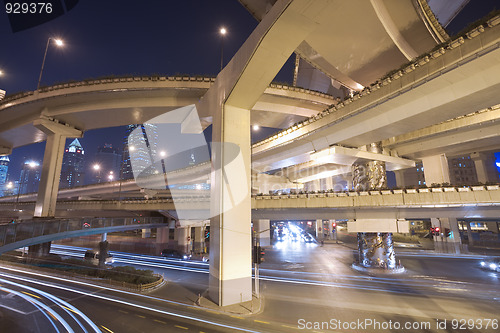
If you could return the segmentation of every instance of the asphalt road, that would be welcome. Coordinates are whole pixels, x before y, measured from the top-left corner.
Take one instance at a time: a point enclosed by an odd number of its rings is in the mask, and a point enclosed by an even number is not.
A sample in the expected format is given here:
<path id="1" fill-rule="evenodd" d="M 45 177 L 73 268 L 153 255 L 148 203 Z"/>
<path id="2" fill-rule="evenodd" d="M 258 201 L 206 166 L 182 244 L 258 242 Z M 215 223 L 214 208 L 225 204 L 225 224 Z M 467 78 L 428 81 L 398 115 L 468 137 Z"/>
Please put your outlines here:
<path id="1" fill-rule="evenodd" d="M 114 252 L 115 265 L 126 264 L 153 270 L 164 275 L 169 280 L 169 284 L 145 295 L 125 294 L 90 285 L 77 285 L 73 282 L 37 277 L 59 286 L 67 286 L 78 291 L 38 285 L 33 281 L 28 284 L 66 300 L 85 314 L 104 332 L 173 332 L 177 330 L 187 332 L 204 332 L 235 331 L 246 328 L 256 332 L 282 332 L 305 331 L 351 332 L 496 332 L 495 325 L 500 319 L 500 274 L 481 270 L 476 256 L 448 256 L 419 251 L 397 249 L 398 257 L 408 271 L 398 275 L 370 275 L 352 270 L 353 250 L 343 245 L 326 244 L 322 247 L 314 244 L 285 240 L 266 250 L 266 261 L 260 268 L 262 300 L 262 311 L 250 316 L 222 314 L 218 312 L 193 306 L 197 294 L 205 291 L 208 286 L 207 264 L 197 262 L 186 262 L 142 255 L 131 255 Z M 83 249 L 54 248 L 56 252 L 65 255 L 74 254 L 83 257 Z M 4 308 L 0 308 L 4 318 L 3 322 L 17 322 L 15 314 Z M 13 274 L 4 270 L 0 270 L 1 274 Z M 166 300 L 190 305 L 180 305 Z M 229 328 L 219 325 L 234 326 Z"/>

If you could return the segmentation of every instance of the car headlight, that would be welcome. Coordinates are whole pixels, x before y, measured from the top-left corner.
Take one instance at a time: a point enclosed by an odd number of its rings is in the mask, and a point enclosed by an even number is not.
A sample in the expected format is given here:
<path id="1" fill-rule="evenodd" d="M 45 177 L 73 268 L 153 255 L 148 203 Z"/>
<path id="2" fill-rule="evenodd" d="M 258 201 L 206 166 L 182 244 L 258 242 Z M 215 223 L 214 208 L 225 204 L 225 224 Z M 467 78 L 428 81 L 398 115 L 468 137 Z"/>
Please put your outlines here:
<path id="1" fill-rule="evenodd" d="M 481 262 L 480 263 L 481 266 L 485 266 L 485 262 L 483 261 Z"/>
<path id="2" fill-rule="evenodd" d="M 490 268 L 494 270 L 495 269 L 497 268 L 497 265 L 493 263 L 492 262 L 489 266 Z"/>

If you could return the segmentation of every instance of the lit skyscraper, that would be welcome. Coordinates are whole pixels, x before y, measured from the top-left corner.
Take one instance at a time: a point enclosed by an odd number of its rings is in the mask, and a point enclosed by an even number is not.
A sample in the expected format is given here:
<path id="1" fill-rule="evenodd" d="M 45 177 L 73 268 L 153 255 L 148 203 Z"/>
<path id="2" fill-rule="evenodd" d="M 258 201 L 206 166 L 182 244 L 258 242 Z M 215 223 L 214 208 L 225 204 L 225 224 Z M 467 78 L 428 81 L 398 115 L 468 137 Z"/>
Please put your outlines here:
<path id="1" fill-rule="evenodd" d="M 33 193 L 38 191 L 38 188 L 40 180 L 40 163 L 32 160 L 28 160 L 24 162 L 23 167 L 21 171 L 19 183 L 19 194 Z"/>
<path id="2" fill-rule="evenodd" d="M 106 143 L 102 146 L 98 146 L 93 165 L 99 165 L 99 172 L 93 172 L 93 183 L 97 183 L 105 181 L 109 181 L 109 175 L 113 175 L 113 180 L 118 179 L 120 173 L 121 161 L 121 153 L 117 148 L 113 148 L 111 144 Z"/>
<path id="3" fill-rule="evenodd" d="M 78 139 L 74 139 L 71 143 L 65 150 L 62 166 L 61 172 L 60 185 L 61 188 L 67 188 L 84 185 L 83 184 L 85 172 L 84 169 L 84 150 L 80 143 Z"/>
<path id="4" fill-rule="evenodd" d="M 8 156 L 0 156 L 0 196 L 3 196 L 7 180 L 8 168 L 10 160 Z"/>
<path id="5" fill-rule="evenodd" d="M 156 125 L 152 124 L 133 124 L 127 126 L 126 133 L 124 139 L 123 162 L 123 179 L 130 179 L 134 177 L 130 159 L 130 151 L 134 151 L 134 158 L 146 161 L 151 161 L 156 152 L 156 147 L 158 143 L 158 130 Z M 129 136 L 137 127 L 142 127 L 142 136 Z M 143 149 L 143 145 L 139 144 L 141 140 L 145 140 L 146 145 L 150 149 Z"/>

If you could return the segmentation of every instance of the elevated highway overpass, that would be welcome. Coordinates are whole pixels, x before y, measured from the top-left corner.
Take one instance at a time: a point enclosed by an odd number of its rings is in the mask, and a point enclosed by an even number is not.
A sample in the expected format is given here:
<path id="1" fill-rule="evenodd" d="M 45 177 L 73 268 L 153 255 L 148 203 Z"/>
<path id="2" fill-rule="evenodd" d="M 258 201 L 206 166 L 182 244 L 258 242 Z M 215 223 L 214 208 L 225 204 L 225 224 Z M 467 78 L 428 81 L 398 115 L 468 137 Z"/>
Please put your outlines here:
<path id="1" fill-rule="evenodd" d="M 0 102 L 0 145 L 3 149 L 2 154 L 8 154 L 12 148 L 46 140 L 46 134 L 32 124 L 39 118 L 48 118 L 83 131 L 145 122 L 152 118 L 177 108 L 196 103 L 206 92 L 216 79 L 208 77 L 177 77 L 157 76 L 149 77 L 140 76 L 90 80 L 68 83 L 42 88 L 37 91 L 13 95 Z M 271 84 L 252 109 L 252 123 L 257 125 L 278 128 L 283 128 L 320 112 L 334 102 L 333 97 L 322 93 L 300 88 Z M 210 114 L 200 114 L 205 126 L 211 123 Z"/>
<path id="2" fill-rule="evenodd" d="M 500 103 L 500 96 L 497 92 L 500 88 L 500 18 L 491 19 L 491 27 L 478 29 L 468 34 L 466 38 L 461 37 L 445 46 L 412 62 L 408 66 L 381 80 L 345 101 L 335 105 L 312 117 L 278 133 L 252 146 L 253 163 L 265 166 L 272 170 L 293 165 L 295 160 L 286 160 L 286 156 L 294 156 L 303 163 L 311 160 L 311 153 L 321 151 L 335 145 L 350 147 L 361 147 L 370 143 L 385 140 L 494 106 Z"/>
<path id="3" fill-rule="evenodd" d="M 138 217 L 136 218 L 84 218 L 60 219 L 26 220 L 19 223 L 0 224 L 0 254 L 20 248 L 62 239 L 120 231 L 148 228 L 158 228 L 168 226 L 167 220 L 160 217 Z"/>
<path id="4" fill-rule="evenodd" d="M 388 218 L 429 218 L 433 217 L 474 218 L 498 218 L 500 211 L 500 185 L 489 185 L 487 186 L 453 187 L 443 187 L 412 189 L 400 189 L 362 192 L 338 192 L 273 195 L 258 195 L 252 197 L 252 219 L 306 219 L 321 218 L 325 219 Z M 95 211 L 104 216 L 118 216 L 135 212 L 159 211 L 176 217 L 176 210 L 191 211 L 193 220 L 204 220 L 209 215 L 210 205 L 210 195 L 208 191 L 191 190 L 186 192 L 184 196 L 173 199 L 169 198 L 109 200 L 58 200 L 58 216 L 94 216 Z M 34 209 L 34 201 L 18 202 L 17 207 L 29 215 Z M 17 203 L 14 202 L 0 202 L 0 211 L 11 211 Z"/>

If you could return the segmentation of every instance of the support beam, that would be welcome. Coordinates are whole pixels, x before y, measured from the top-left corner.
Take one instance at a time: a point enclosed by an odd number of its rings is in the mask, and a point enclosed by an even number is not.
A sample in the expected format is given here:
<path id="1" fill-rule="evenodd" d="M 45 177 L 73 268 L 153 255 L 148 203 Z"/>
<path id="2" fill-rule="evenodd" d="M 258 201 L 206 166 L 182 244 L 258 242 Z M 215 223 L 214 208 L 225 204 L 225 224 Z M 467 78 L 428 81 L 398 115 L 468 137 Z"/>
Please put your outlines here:
<path id="1" fill-rule="evenodd" d="M 12 154 L 12 149 L 13 148 L 9 147 L 0 146 L 0 156 L 4 156 Z"/>
<path id="2" fill-rule="evenodd" d="M 396 260 L 392 236 L 392 233 L 387 230 L 378 229 L 378 227 L 373 230 L 364 230 L 370 232 L 358 232 L 357 236 L 358 244 L 358 264 L 366 268 L 371 268 L 396 269 Z M 353 164 L 353 188 L 357 191 L 367 191 L 373 189 L 381 189 L 387 186 L 386 166 L 384 161 L 372 161 Z M 382 146 L 380 142 L 376 142 L 366 146 L 367 152 L 382 154 Z M 385 224 L 394 225 L 391 221 L 381 221 L 377 224 Z"/>
<path id="3" fill-rule="evenodd" d="M 220 307 L 252 300 L 251 241 L 251 170 L 250 111 L 266 88 L 298 45 L 313 31 L 318 27 L 317 18 L 321 16 L 329 1 L 299 1 L 281 0 L 276 2 L 254 31 L 222 72 L 197 106 L 201 117 L 213 116 L 213 143 L 221 144 L 220 149 L 212 149 L 211 200 L 211 225 L 209 295 Z"/>
<path id="4" fill-rule="evenodd" d="M 34 215 L 36 217 L 55 217 L 56 203 L 65 144 L 66 137 L 82 137 L 82 131 L 61 124 L 47 119 L 42 118 L 34 121 L 34 126 L 44 132 L 47 136 L 41 176 Z"/>
<path id="5" fill-rule="evenodd" d="M 496 182 L 496 183 L 500 182 L 499 173 L 497 169 L 495 164 L 496 160 L 494 154 L 495 153 L 484 153 L 472 153 L 470 156 L 474 163 L 476 171 L 478 181 L 482 183 L 492 182 Z"/>
<path id="6" fill-rule="evenodd" d="M 194 253 L 203 253 L 205 248 L 205 228 L 203 227 L 195 227 L 194 243 L 193 250 Z"/>
<path id="7" fill-rule="evenodd" d="M 190 227 L 182 227 L 176 229 L 177 233 L 177 249 L 183 253 L 189 253 L 190 251 L 189 245 L 190 241 Z"/>
<path id="8" fill-rule="evenodd" d="M 254 220 L 254 229 L 258 242 L 259 245 L 263 247 L 268 246 L 270 246 L 270 220 L 264 219 Z"/>
<path id="9" fill-rule="evenodd" d="M 447 158 L 445 154 L 438 155 L 432 156 L 422 158 L 424 173 L 425 181 L 428 187 L 434 184 L 450 183 L 450 179 L 448 162 Z"/>

